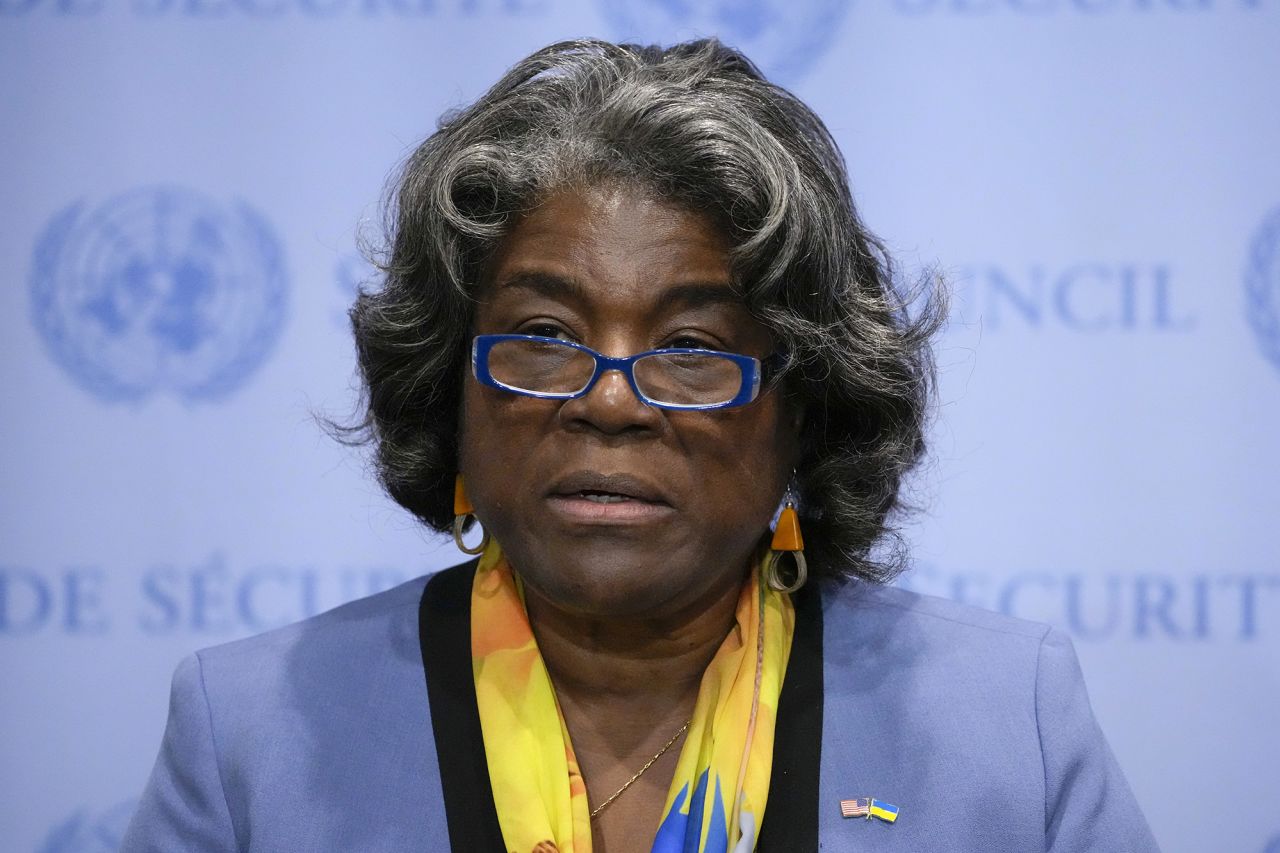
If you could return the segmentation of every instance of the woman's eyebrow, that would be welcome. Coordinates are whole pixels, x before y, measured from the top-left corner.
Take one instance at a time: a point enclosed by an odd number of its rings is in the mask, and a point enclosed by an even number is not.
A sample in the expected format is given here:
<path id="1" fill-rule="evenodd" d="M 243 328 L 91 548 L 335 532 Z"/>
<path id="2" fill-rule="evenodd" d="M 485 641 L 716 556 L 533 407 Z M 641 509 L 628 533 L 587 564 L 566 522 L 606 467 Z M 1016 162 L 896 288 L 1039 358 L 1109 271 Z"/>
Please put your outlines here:
<path id="1" fill-rule="evenodd" d="M 526 290 L 548 298 L 561 301 L 582 298 L 584 294 L 584 288 L 577 280 L 542 271 L 518 271 L 497 281 L 496 291 L 501 291 L 515 289 Z"/>
<path id="2" fill-rule="evenodd" d="M 674 285 L 661 291 L 659 299 L 664 306 L 676 306 L 682 308 L 695 308 L 719 305 L 743 306 L 744 302 L 741 294 L 728 282 L 693 282 Z"/>

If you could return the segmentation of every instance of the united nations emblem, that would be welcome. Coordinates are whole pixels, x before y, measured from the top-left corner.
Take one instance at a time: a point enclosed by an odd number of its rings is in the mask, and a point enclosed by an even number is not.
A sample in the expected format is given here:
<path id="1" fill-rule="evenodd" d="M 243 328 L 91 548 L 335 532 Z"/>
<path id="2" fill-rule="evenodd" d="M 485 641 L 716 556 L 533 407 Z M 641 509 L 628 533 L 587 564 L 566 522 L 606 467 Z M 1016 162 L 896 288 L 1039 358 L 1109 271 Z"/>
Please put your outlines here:
<path id="1" fill-rule="evenodd" d="M 128 824 L 137 806 L 137 800 L 131 800 L 118 804 L 100 815 L 93 815 L 88 810 L 82 809 L 52 828 L 42 845 L 38 849 L 38 853 L 117 853 L 121 847 Z"/>
<path id="2" fill-rule="evenodd" d="M 278 339 L 285 317 L 287 291 L 282 247 L 264 218 L 242 203 L 222 204 L 190 190 L 166 187 L 140 189 L 115 197 L 93 209 L 78 201 L 54 217 L 37 241 L 31 278 L 32 318 L 53 359 L 84 389 L 107 401 L 140 400 L 154 393 L 170 393 L 188 402 L 223 398 L 238 388 L 265 359 Z"/>
<path id="3" fill-rule="evenodd" d="M 1276 368 L 1280 370 L 1280 208 L 1276 208 L 1268 214 L 1252 240 L 1245 277 L 1248 320 L 1259 341 L 1263 352 Z"/>
<path id="4" fill-rule="evenodd" d="M 781 83 L 798 79 L 830 45 L 848 6 L 847 0 L 670 0 L 600 0 L 604 16 L 620 40 L 644 43 L 666 43 L 701 36 L 714 36 L 744 51 L 771 78 Z"/>

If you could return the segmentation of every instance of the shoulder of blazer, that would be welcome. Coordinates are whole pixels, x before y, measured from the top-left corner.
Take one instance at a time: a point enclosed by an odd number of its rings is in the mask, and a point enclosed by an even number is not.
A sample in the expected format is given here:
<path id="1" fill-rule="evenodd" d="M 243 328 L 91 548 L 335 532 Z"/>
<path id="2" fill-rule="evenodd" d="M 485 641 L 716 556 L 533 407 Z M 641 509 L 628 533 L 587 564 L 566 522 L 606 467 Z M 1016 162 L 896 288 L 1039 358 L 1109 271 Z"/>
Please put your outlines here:
<path id="1" fill-rule="evenodd" d="M 920 593 L 898 587 L 854 580 L 841 583 L 825 583 L 822 588 L 824 618 L 830 627 L 853 626 L 868 618 L 868 611 L 879 611 L 883 617 L 904 620 L 922 629 L 945 633 L 964 633 L 970 630 L 999 633 L 1025 637 L 1039 642 L 1051 627 L 1046 624 L 1006 615 L 949 599 Z"/>
<path id="2" fill-rule="evenodd" d="M 390 637 L 393 647 L 400 651 L 417 650 L 417 625 L 419 605 L 425 585 L 435 578 L 464 572 L 472 567 L 472 561 L 421 576 L 388 589 L 341 605 L 311 617 L 249 637 L 202 649 L 197 653 L 206 666 L 226 662 L 249 664 L 289 652 L 302 652 L 304 662 L 314 659 L 317 665 L 327 665 L 326 653 L 345 647 L 350 652 L 352 643 L 387 643 L 389 630 L 396 630 Z M 413 634 L 406 636 L 397 630 L 403 626 L 413 627 Z"/>

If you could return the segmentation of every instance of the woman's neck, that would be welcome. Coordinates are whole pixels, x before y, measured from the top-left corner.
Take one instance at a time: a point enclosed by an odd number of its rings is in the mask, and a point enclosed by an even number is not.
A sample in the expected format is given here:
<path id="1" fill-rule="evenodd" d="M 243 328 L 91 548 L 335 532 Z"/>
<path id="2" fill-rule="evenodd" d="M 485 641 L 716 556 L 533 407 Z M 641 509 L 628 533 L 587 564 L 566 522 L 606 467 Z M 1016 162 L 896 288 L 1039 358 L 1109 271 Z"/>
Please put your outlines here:
<path id="1" fill-rule="evenodd" d="M 533 632 L 561 702 L 581 712 L 592 711 L 611 714 L 616 724 L 621 717 L 648 721 L 650 727 L 660 725 L 663 720 L 687 717 L 695 700 L 703 673 L 733 625 L 741 587 L 741 582 L 713 591 L 672 614 L 615 617 L 587 616 L 564 611 L 525 586 L 525 601 Z"/>

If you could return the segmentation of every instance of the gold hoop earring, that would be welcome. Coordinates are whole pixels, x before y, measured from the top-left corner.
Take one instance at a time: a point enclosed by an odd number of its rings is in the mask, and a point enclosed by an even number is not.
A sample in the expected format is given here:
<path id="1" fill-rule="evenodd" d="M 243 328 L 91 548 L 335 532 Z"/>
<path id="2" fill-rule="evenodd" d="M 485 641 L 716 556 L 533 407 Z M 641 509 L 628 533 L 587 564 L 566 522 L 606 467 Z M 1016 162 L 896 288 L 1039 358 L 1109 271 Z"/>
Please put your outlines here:
<path id="1" fill-rule="evenodd" d="M 490 541 L 489 533 L 481 526 L 483 535 L 479 544 L 473 548 L 466 545 L 463 539 L 463 532 L 468 523 L 472 521 L 479 525 L 479 520 L 475 517 L 474 507 L 466 493 L 462 475 L 458 474 L 455 479 L 454 511 L 455 517 L 453 527 L 453 535 L 456 546 L 464 553 L 471 555 L 478 555 L 485 551 Z"/>
<path id="2" fill-rule="evenodd" d="M 779 518 L 773 534 L 769 552 L 765 559 L 763 573 L 766 582 L 770 588 L 783 593 L 793 593 L 799 590 L 807 580 L 807 564 L 803 552 L 803 543 L 797 514 L 792 502 L 788 500 Z M 795 575 L 790 583 L 785 582 L 779 570 L 783 554 L 790 554 L 795 564 Z"/>

